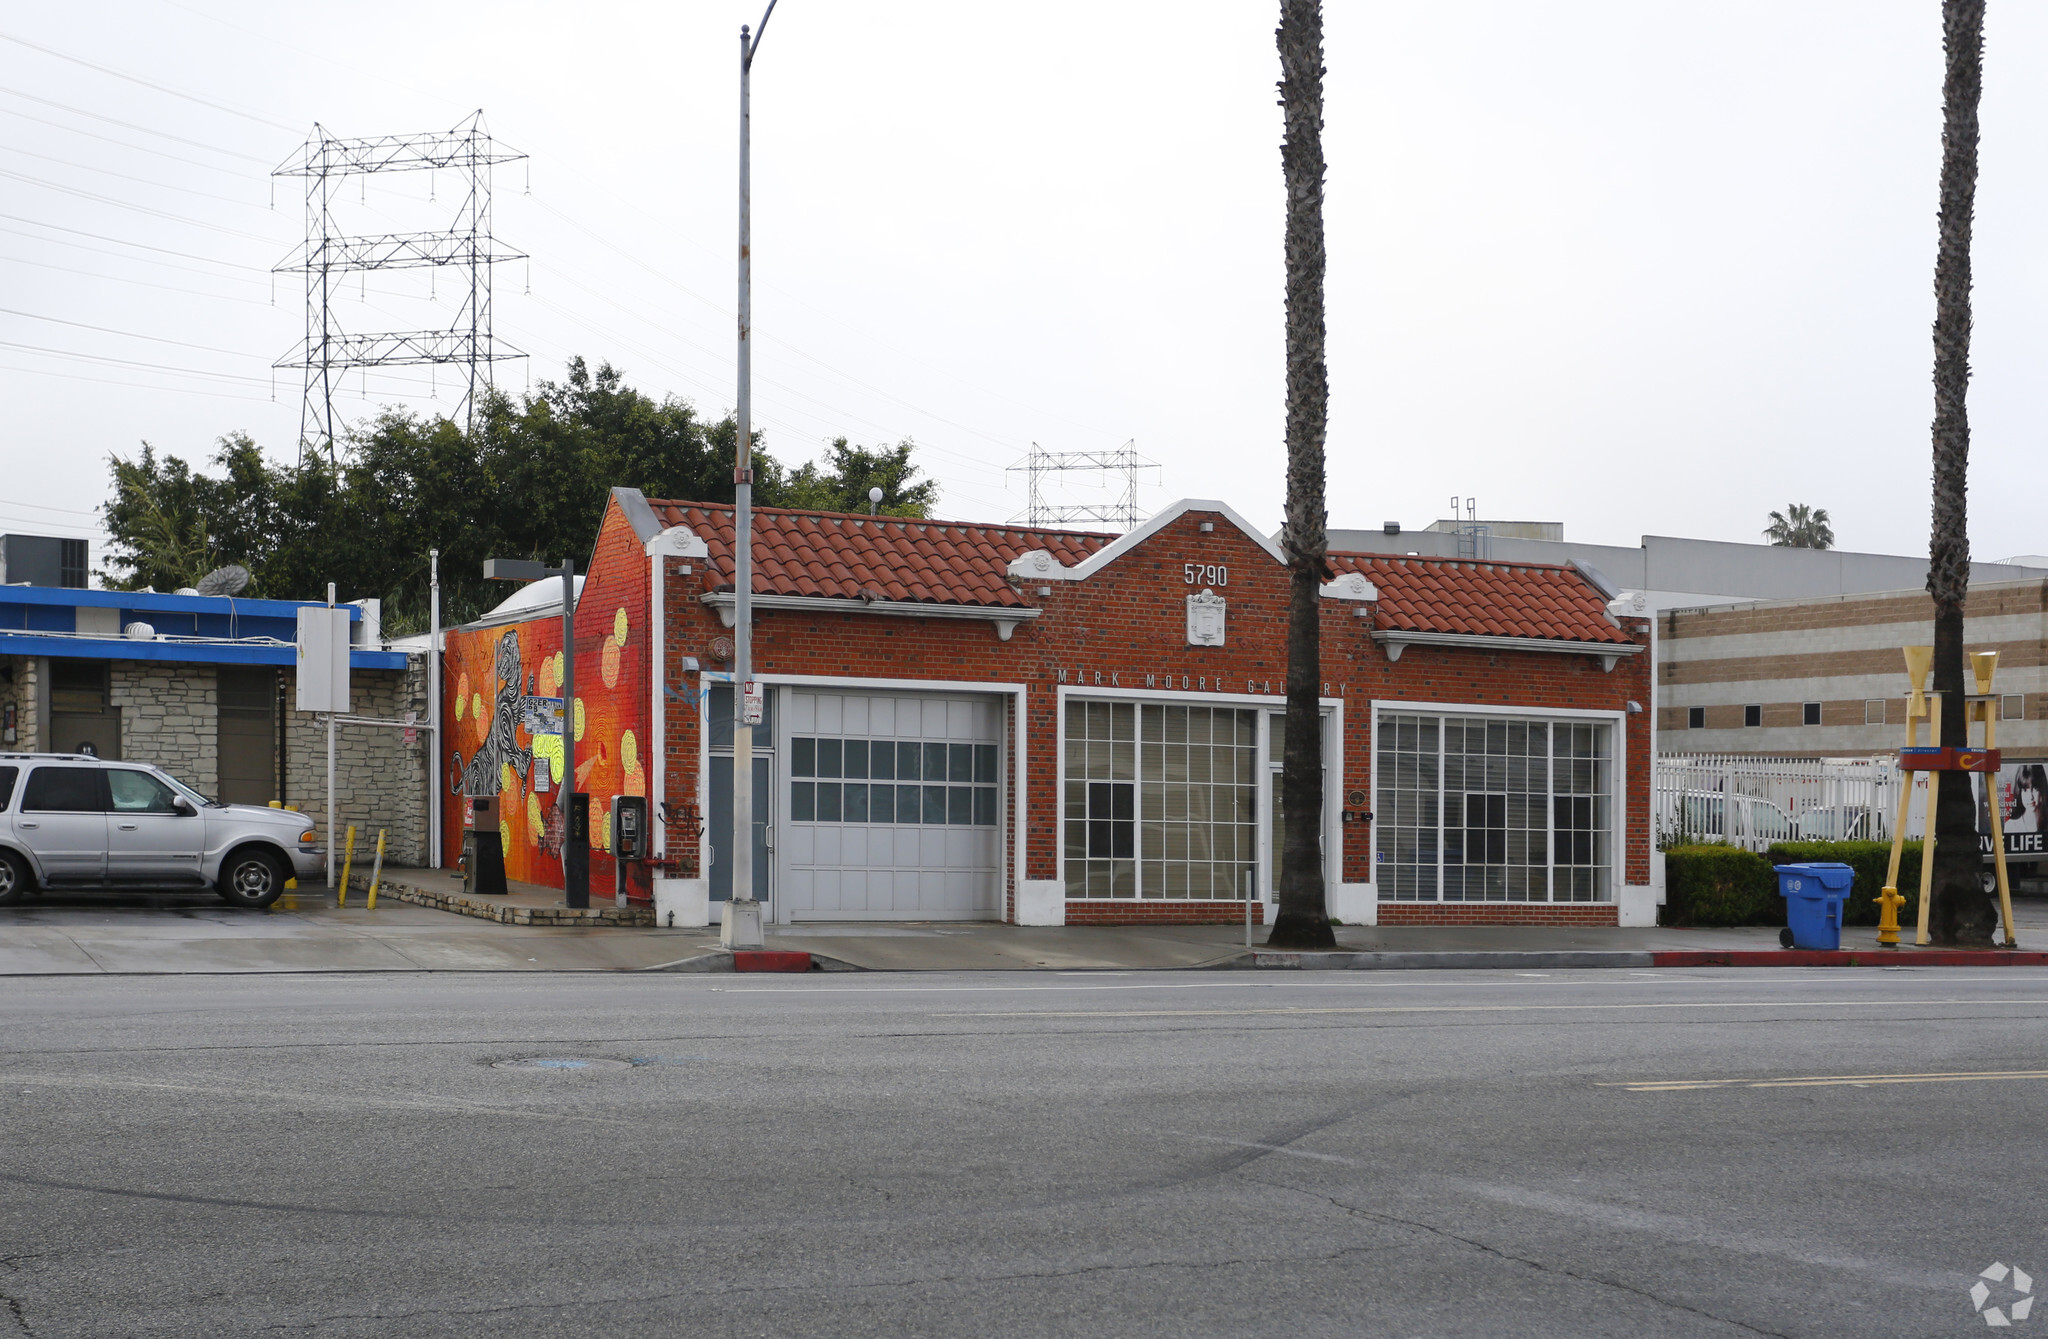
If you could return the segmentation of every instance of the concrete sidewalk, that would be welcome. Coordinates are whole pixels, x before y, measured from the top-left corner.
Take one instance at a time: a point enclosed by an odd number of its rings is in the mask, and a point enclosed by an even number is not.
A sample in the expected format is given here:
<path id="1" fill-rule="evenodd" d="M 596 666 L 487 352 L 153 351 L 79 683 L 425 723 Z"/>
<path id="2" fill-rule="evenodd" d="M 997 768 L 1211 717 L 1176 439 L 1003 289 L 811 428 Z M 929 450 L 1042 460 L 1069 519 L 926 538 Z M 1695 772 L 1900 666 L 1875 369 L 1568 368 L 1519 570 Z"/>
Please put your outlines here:
<path id="1" fill-rule="evenodd" d="M 308 890 L 267 913 L 237 911 L 210 894 L 48 894 L 0 913 L 0 975 L 479 971 L 605 972 L 733 970 L 712 929 L 525 924 L 457 915 L 384 897 L 373 912 L 355 892 L 344 909 L 325 890 Z M 1241 926 L 1024 928 L 987 922 L 821 923 L 768 929 L 767 948 L 812 954 L 821 967 L 881 971 L 1128 971 L 1246 967 L 1542 969 L 1674 965 L 1820 965 L 1821 960 L 1779 950 L 1776 929 L 1580 929 L 1537 927 L 1339 927 L 1340 954 L 1322 957 L 1265 951 L 1262 930 L 1255 931 L 1256 952 L 1246 953 Z M 2048 903 L 2030 899 L 2016 904 L 2020 941 L 2029 951 L 2048 947 Z M 1873 930 L 1854 929 L 1843 942 L 1865 965 L 1880 960 Z M 560 902 L 557 890 L 524 889 L 503 904 L 535 910 Z M 1917 962 L 1909 949 L 1881 961 Z M 2029 961 L 2033 956 L 2006 954 L 1997 961 Z"/>

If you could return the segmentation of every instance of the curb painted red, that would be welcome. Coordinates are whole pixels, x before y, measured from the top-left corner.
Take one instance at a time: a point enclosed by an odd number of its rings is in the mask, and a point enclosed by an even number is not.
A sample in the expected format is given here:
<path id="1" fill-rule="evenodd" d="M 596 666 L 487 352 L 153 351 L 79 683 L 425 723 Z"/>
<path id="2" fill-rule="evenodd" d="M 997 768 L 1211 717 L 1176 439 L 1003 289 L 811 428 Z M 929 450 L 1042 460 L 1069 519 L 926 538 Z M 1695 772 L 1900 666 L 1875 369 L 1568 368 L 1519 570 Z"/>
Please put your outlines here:
<path id="1" fill-rule="evenodd" d="M 731 955 L 734 972 L 808 972 L 813 968 L 812 957 L 807 951 L 737 950 Z"/>
<path id="2" fill-rule="evenodd" d="M 1777 967 L 1880 966 L 1897 965 L 1971 967 L 2000 966 L 2048 966 L 2048 952 L 2009 950 L 1890 950 L 1876 947 L 1851 951 L 1773 950 L 1750 951 L 1654 951 L 1651 956 L 1657 967 Z"/>

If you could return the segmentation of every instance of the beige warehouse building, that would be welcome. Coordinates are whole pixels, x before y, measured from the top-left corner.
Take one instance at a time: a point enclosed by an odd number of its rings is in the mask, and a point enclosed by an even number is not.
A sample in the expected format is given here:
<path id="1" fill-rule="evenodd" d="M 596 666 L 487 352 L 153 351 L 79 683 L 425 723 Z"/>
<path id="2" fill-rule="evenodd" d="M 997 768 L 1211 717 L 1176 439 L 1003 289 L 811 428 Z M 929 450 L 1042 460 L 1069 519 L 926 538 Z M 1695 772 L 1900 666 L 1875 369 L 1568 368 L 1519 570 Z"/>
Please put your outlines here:
<path id="1" fill-rule="evenodd" d="M 1933 642 L 1932 601 L 1924 590 L 1810 597 L 1667 610 L 1657 615 L 1659 687 L 1659 752 L 1804 756 L 1863 756 L 1895 750 L 1903 741 L 1906 681 L 1900 647 Z M 1999 743 L 2009 756 L 2048 757 L 2048 580 L 2029 579 L 1980 584 L 1969 593 L 1965 630 L 1967 650 L 2001 653 L 1994 691 L 2000 695 Z"/>

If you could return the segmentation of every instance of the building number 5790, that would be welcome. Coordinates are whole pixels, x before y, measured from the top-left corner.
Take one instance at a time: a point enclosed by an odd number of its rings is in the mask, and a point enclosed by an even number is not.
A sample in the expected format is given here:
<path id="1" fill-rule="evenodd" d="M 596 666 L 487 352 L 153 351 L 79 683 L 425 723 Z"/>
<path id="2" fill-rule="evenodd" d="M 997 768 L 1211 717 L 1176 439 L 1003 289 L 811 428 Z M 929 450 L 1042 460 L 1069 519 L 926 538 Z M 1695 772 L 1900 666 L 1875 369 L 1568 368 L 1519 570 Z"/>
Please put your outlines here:
<path id="1" fill-rule="evenodd" d="M 1184 579 L 1187 584 L 1214 587 L 1228 586 L 1228 569 L 1226 565 L 1206 565 L 1187 562 L 1184 566 Z"/>

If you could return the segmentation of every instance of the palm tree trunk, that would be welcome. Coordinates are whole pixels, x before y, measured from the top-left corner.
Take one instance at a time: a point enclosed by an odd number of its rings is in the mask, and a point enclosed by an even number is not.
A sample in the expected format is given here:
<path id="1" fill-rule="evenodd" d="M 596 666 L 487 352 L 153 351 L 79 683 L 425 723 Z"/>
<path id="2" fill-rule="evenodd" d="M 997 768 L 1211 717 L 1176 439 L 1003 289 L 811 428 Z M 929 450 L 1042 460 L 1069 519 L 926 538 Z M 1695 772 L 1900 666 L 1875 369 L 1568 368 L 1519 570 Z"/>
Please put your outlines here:
<path id="1" fill-rule="evenodd" d="M 1935 611 L 1933 688 L 1943 695 L 1937 736 L 1943 745 L 1966 744 L 1964 648 L 1964 611 L 1969 575 L 1967 488 L 1969 437 L 1967 402 L 1972 314 L 1970 255 L 1979 140 L 1978 110 L 1981 97 L 1984 0 L 1943 0 L 1943 21 L 1946 64 L 1934 338 L 1933 505 L 1928 584 Z M 1937 838 L 1929 928 L 1937 945 L 1989 945 L 1996 916 L 1982 886 L 1976 807 L 1966 775 L 1945 776 L 1938 811 L 1931 817 Z"/>
<path id="2" fill-rule="evenodd" d="M 1322 25 L 1320 0 L 1283 0 L 1277 37 L 1285 128 L 1282 159 L 1287 201 L 1285 229 L 1287 498 L 1283 546 L 1288 556 L 1291 582 L 1282 808 L 1286 817 L 1271 945 L 1295 948 L 1335 947 L 1327 913 L 1320 834 L 1323 794 L 1320 706 L 1320 585 L 1328 579 L 1324 459 L 1328 392 L 1325 350 L 1322 115 Z"/>

